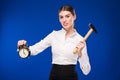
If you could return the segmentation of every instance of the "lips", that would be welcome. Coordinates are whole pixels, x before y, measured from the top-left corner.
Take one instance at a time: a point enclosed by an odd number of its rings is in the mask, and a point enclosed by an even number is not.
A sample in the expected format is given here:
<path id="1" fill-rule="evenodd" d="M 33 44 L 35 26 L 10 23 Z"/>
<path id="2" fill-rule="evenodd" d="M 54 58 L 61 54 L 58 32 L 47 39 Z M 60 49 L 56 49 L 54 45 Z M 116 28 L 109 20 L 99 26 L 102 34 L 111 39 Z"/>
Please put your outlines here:
<path id="1" fill-rule="evenodd" d="M 67 23 L 63 23 L 63 26 L 67 26 L 69 24 Z"/>

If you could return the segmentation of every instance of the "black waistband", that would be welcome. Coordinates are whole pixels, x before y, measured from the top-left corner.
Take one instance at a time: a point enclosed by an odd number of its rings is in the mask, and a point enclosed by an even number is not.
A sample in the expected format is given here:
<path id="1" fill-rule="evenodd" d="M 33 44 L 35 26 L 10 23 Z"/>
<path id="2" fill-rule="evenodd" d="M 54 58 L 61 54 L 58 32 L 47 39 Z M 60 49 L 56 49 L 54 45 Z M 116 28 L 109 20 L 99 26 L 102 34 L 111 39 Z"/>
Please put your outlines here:
<path id="1" fill-rule="evenodd" d="M 68 65 L 63 65 L 53 64 L 53 68 L 62 69 L 69 69 L 74 70 L 76 65 L 70 65 L 72 64 Z"/>

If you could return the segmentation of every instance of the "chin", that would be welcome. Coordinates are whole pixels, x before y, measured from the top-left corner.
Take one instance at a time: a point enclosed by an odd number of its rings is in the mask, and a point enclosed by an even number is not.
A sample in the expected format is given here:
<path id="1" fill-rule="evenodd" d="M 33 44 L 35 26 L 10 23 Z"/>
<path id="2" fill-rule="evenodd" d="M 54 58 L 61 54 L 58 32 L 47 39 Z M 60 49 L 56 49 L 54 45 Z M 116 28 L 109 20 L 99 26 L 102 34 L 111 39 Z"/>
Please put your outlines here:
<path id="1" fill-rule="evenodd" d="M 62 27 L 66 30 L 68 30 L 70 28 L 67 26 Z"/>
<path id="2" fill-rule="evenodd" d="M 67 32 L 68 28 L 64 27 L 63 27 Z"/>

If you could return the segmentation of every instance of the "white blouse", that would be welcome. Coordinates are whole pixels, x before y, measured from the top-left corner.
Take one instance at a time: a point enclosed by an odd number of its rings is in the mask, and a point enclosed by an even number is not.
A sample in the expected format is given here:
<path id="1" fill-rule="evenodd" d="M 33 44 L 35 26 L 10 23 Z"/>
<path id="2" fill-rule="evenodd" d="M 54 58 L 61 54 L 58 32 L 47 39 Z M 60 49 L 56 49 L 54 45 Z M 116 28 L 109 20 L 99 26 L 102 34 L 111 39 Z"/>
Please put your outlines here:
<path id="1" fill-rule="evenodd" d="M 78 60 L 80 64 L 80 67 L 83 73 L 86 75 L 90 72 L 91 68 L 88 55 L 87 53 L 87 49 L 85 45 L 85 49 L 84 47 L 82 51 L 82 55 L 79 59 L 78 56 L 78 54 L 74 54 L 73 51 L 77 44 L 83 37 L 75 31 L 75 33 L 73 33 L 70 37 L 65 40 L 65 36 L 66 32 L 63 28 L 60 30 L 51 32 L 49 35 L 42 40 L 37 43 L 34 45 L 29 47 L 30 51 L 31 51 L 31 55 L 36 55 L 38 54 L 47 48 L 51 46 L 52 48 L 52 64 L 64 65 L 68 65 L 72 64 L 76 65 Z"/>

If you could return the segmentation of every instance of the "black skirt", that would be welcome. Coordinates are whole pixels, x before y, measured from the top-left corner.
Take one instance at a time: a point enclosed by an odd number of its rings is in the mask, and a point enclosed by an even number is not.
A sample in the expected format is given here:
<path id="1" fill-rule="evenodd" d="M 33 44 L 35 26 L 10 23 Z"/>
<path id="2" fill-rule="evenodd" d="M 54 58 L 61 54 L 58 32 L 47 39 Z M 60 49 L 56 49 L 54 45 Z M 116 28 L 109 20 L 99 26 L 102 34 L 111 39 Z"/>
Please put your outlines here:
<path id="1" fill-rule="evenodd" d="M 49 80 L 78 80 L 78 77 L 77 73 L 75 69 L 75 65 L 59 65 L 53 64 L 52 69 L 50 73 Z"/>

